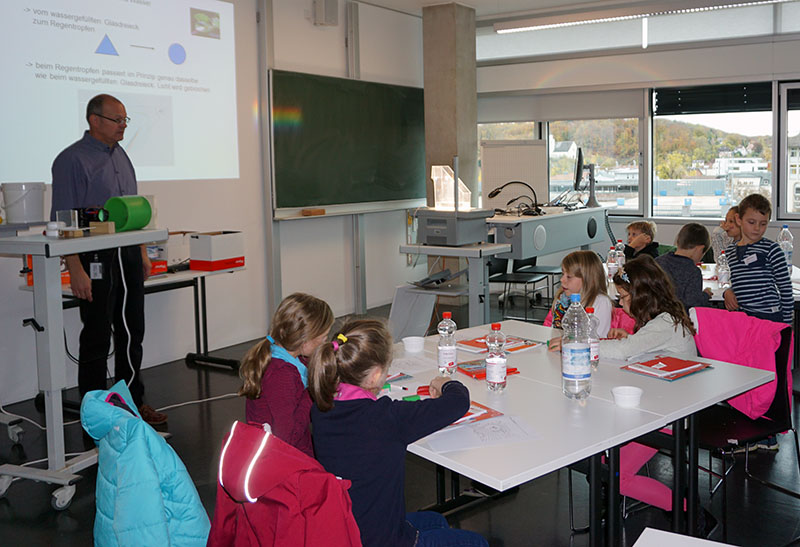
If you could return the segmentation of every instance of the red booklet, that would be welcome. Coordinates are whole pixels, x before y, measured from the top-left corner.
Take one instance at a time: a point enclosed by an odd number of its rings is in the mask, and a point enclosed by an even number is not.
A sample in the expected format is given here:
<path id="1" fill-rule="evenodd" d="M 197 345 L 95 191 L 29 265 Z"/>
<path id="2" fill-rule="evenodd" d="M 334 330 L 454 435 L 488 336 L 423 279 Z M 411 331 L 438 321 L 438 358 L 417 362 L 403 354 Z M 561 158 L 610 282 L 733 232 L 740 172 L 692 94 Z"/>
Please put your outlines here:
<path id="1" fill-rule="evenodd" d="M 659 356 L 649 361 L 626 365 L 620 368 L 634 372 L 670 381 L 698 372 L 707 368 L 711 368 L 711 365 L 698 361 L 686 360 L 673 357 L 663 356 Z"/>
<path id="2" fill-rule="evenodd" d="M 485 420 L 491 418 L 502 415 L 503 413 L 476 402 L 471 402 L 470 407 L 466 414 L 448 427 Z"/>
<path id="3" fill-rule="evenodd" d="M 504 348 L 506 352 L 516 352 L 534 348 L 543 344 L 542 342 L 510 335 L 506 336 L 506 344 Z M 484 353 L 488 351 L 485 342 L 485 335 L 474 339 L 457 341 L 457 348 L 474 353 Z"/>
<path id="4" fill-rule="evenodd" d="M 486 366 L 484 358 L 460 363 L 457 366 L 458 371 L 467 375 L 475 379 L 485 379 L 486 375 Z M 507 375 L 519 374 L 518 368 L 509 367 L 506 372 Z"/>

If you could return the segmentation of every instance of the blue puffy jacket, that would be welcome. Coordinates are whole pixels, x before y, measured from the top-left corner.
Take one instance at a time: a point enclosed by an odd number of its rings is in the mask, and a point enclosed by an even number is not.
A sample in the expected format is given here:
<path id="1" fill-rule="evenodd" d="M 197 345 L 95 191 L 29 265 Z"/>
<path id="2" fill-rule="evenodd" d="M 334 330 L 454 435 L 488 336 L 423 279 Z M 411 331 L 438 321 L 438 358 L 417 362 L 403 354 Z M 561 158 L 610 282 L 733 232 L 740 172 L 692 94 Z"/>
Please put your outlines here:
<path id="1" fill-rule="evenodd" d="M 96 488 L 96 517 L 94 527 L 94 543 L 99 546 L 175 546 L 206 545 L 210 523 L 191 478 L 177 454 L 153 428 L 142 420 L 125 383 L 120 381 L 109 390 L 91 391 L 84 396 L 81 407 L 81 425 L 97 442 L 99 454 Z"/>

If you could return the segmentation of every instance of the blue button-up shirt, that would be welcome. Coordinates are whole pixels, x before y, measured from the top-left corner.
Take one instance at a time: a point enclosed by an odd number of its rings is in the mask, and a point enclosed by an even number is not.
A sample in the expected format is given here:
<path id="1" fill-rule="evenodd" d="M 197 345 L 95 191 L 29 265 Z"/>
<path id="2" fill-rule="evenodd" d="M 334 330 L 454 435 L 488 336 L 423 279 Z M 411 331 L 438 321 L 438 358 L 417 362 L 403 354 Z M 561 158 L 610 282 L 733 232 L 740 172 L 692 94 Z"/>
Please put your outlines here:
<path id="1" fill-rule="evenodd" d="M 134 168 L 125 151 L 118 144 L 110 147 L 93 137 L 86 131 L 82 139 L 69 146 L 58 155 L 52 164 L 52 197 L 50 219 L 55 221 L 56 211 L 77 208 L 102 207 L 110 197 L 137 194 L 137 184 Z"/>

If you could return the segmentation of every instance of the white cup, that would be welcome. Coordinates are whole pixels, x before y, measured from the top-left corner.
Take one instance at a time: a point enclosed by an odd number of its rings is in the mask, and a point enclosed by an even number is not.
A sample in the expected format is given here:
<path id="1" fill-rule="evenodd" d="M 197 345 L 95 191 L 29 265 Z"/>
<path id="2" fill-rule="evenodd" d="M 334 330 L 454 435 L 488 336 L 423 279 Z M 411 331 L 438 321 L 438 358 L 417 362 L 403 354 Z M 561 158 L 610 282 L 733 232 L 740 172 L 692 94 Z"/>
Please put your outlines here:
<path id="1" fill-rule="evenodd" d="M 612 396 L 613 394 L 615 404 L 623 408 L 633 408 L 639 405 L 643 390 L 640 388 L 633 386 L 619 386 L 612 388 Z"/>
<path id="2" fill-rule="evenodd" d="M 420 336 L 411 336 L 405 337 L 402 340 L 406 353 L 419 353 L 423 351 L 424 347 L 424 338 Z"/>

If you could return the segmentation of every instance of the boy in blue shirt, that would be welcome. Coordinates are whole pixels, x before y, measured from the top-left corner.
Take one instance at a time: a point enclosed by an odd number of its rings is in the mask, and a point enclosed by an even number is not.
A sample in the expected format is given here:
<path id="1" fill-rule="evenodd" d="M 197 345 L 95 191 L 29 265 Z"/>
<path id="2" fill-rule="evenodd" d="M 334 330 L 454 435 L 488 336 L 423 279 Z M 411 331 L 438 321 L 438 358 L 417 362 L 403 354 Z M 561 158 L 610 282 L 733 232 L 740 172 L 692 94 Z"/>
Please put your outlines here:
<path id="1" fill-rule="evenodd" d="M 741 239 L 727 247 L 726 254 L 730 266 L 732 281 L 732 287 L 724 292 L 725 307 L 729 310 L 741 310 L 752 316 L 777 322 L 792 323 L 794 305 L 791 282 L 784 254 L 777 243 L 763 237 L 771 215 L 771 206 L 769 200 L 760 194 L 751 194 L 740 202 L 735 222 L 741 231 Z"/>

